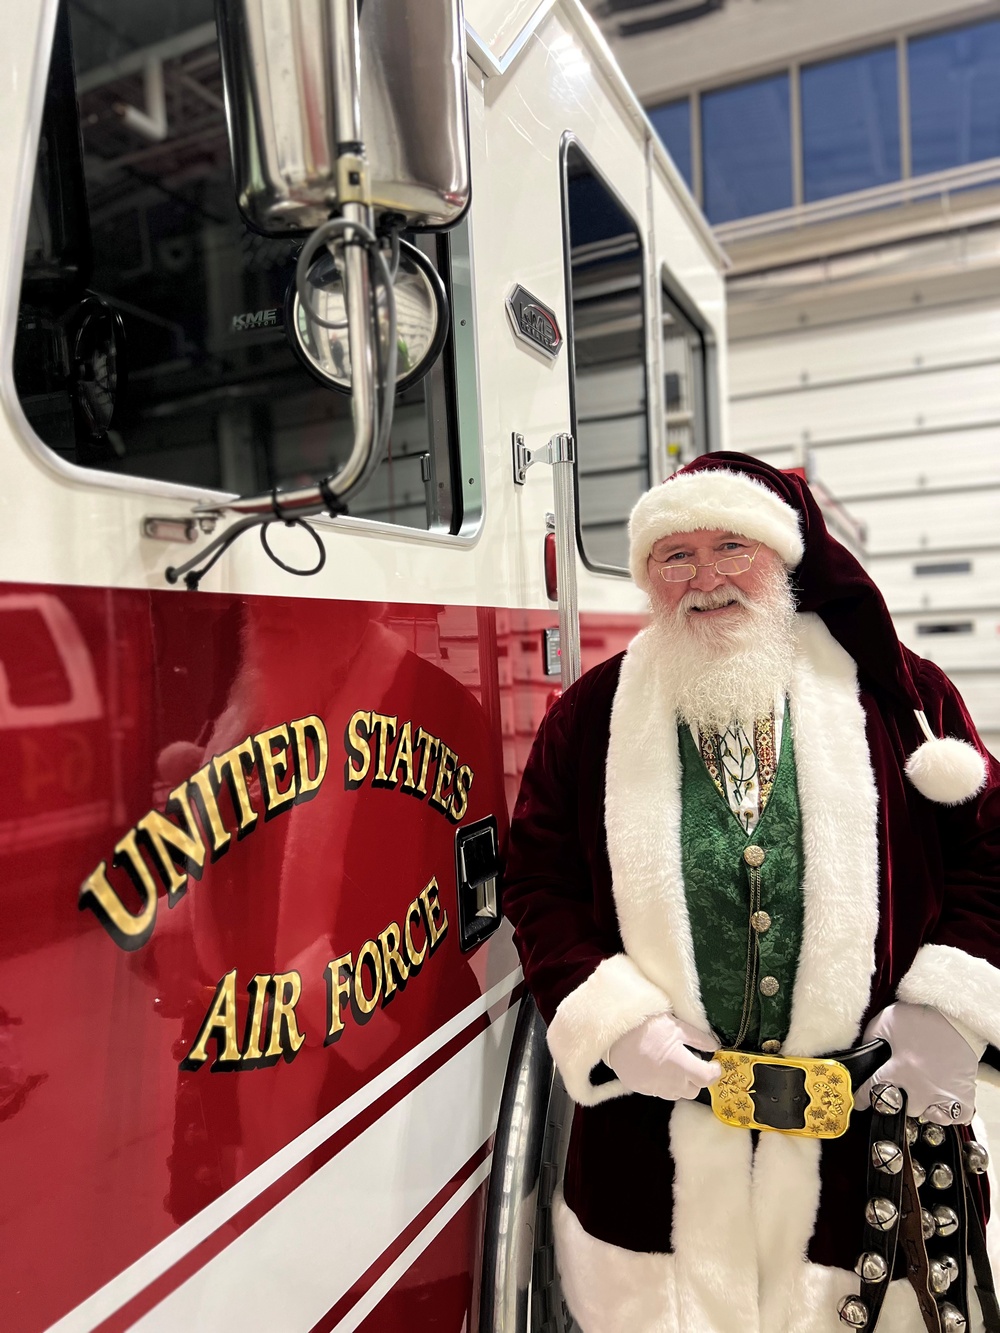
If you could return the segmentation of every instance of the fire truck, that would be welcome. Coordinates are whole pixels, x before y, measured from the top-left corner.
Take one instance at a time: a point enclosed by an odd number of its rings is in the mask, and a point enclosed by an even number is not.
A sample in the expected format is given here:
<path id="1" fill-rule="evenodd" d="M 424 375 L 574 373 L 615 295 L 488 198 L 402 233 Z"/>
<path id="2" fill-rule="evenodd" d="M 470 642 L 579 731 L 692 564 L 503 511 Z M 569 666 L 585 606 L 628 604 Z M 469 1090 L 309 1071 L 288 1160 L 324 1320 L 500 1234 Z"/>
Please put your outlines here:
<path id="1" fill-rule="evenodd" d="M 642 621 L 643 601 L 625 576 L 625 518 L 638 495 L 688 457 L 724 445 L 724 256 L 578 0 L 423 0 L 36 0 L 6 26 L 0 146 L 2 314 L 0 713 L 4 755 L 0 956 L 0 1327 L 13 1333 L 431 1330 L 564 1328 L 547 1227 L 563 1118 L 537 1017 L 527 1001 L 500 894 L 507 824 L 532 736 L 553 692 L 625 644 Z"/>

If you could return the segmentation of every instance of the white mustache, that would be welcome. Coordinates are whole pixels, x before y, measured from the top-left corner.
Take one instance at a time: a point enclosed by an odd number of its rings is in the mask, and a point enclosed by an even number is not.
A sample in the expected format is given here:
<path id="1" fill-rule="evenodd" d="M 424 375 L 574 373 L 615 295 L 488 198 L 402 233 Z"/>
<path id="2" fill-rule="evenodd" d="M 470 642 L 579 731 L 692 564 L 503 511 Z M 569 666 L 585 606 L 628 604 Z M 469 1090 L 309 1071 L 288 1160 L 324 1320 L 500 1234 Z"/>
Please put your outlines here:
<path id="1" fill-rule="evenodd" d="M 693 610 L 711 610 L 736 602 L 744 607 L 752 608 L 753 603 L 743 590 L 731 585 L 703 592 L 693 590 L 682 597 L 678 605 L 678 611 L 683 614 Z"/>

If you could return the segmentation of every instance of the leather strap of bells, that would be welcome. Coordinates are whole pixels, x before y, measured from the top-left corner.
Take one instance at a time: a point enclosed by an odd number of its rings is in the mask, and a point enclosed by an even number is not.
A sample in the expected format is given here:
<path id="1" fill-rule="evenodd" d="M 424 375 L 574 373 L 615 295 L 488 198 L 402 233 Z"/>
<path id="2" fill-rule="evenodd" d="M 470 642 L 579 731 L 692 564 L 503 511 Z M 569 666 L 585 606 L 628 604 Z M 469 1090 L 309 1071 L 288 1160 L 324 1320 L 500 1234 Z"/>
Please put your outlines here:
<path id="1" fill-rule="evenodd" d="M 900 1234 L 899 1220 L 904 1206 L 904 1187 L 910 1167 L 906 1136 L 905 1095 L 889 1085 L 876 1085 L 872 1091 L 872 1112 L 867 1179 L 868 1200 L 866 1204 L 862 1254 L 857 1266 L 861 1282 L 859 1318 L 864 1316 L 864 1322 L 856 1322 L 855 1326 L 872 1330 L 876 1327 L 895 1266 Z M 842 1307 L 842 1318 L 848 1312 Z"/>
<path id="2" fill-rule="evenodd" d="M 923 1169 L 917 1175 L 919 1212 L 913 1219 L 921 1233 L 926 1254 L 926 1272 L 907 1271 L 907 1275 L 916 1292 L 923 1312 L 928 1292 L 931 1298 L 924 1320 L 930 1333 L 950 1333 L 949 1322 L 960 1330 L 968 1326 L 968 1202 L 961 1142 L 957 1128 L 911 1122 L 909 1129 L 911 1159 Z M 956 1273 L 941 1291 L 944 1274 Z M 951 1311 L 956 1310 L 965 1324 L 958 1320 Z"/>
<path id="3" fill-rule="evenodd" d="M 969 1326 L 968 1261 L 972 1262 L 986 1333 L 1000 1333 L 1000 1314 L 976 1194 L 970 1177 L 986 1170 L 986 1154 L 967 1129 L 922 1124 L 905 1116 L 905 1099 L 898 1089 L 874 1088 L 863 1252 L 855 1268 L 862 1280 L 859 1297 L 846 1296 L 839 1307 L 843 1323 L 875 1333 L 890 1280 L 905 1276 L 912 1284 L 927 1333 L 963 1333 Z"/>

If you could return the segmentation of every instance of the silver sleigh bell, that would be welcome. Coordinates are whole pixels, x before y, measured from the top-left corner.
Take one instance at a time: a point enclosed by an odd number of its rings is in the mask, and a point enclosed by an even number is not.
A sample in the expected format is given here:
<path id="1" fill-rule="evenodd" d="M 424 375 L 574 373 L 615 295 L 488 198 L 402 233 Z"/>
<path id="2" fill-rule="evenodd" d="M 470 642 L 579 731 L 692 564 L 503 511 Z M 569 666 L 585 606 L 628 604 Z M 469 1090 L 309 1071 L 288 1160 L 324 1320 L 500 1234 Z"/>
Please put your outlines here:
<path id="1" fill-rule="evenodd" d="M 955 1210 L 945 1205 L 940 1205 L 933 1210 L 933 1215 L 935 1222 L 936 1231 L 939 1236 L 946 1237 L 953 1235 L 958 1231 L 960 1223 L 958 1215 Z"/>
<path id="2" fill-rule="evenodd" d="M 904 1101 L 903 1095 L 899 1088 L 889 1083 L 880 1083 L 872 1086 L 870 1094 L 870 1100 L 872 1108 L 876 1113 L 888 1116 L 896 1115 L 903 1109 Z"/>
<path id="3" fill-rule="evenodd" d="M 871 1153 L 873 1166 L 881 1172 L 890 1175 L 898 1175 L 903 1168 L 903 1154 L 900 1148 L 890 1140 L 878 1140 L 872 1146 Z"/>
<path id="4" fill-rule="evenodd" d="M 948 1270 L 942 1262 L 935 1260 L 930 1262 L 928 1279 L 931 1292 L 936 1296 L 940 1296 L 946 1293 L 951 1283 L 951 1278 Z"/>
<path id="5" fill-rule="evenodd" d="M 987 1170 L 989 1163 L 989 1155 L 984 1146 L 974 1140 L 966 1143 L 964 1150 L 965 1167 L 967 1172 L 971 1174 L 984 1174 Z"/>
<path id="6" fill-rule="evenodd" d="M 949 1302 L 943 1302 L 939 1307 L 941 1321 L 942 1333 L 964 1333 L 967 1328 L 967 1320 L 958 1308 Z"/>
<path id="7" fill-rule="evenodd" d="M 839 1303 L 838 1310 L 840 1320 L 851 1328 L 862 1329 L 867 1326 L 869 1319 L 869 1313 L 867 1305 L 859 1296 L 850 1295 L 843 1298 Z"/>
<path id="8" fill-rule="evenodd" d="M 929 1279 L 932 1292 L 937 1296 L 943 1295 L 960 1274 L 958 1264 L 953 1256 L 947 1255 L 940 1259 L 931 1261 L 929 1268 Z"/>
<path id="9" fill-rule="evenodd" d="M 960 1271 L 958 1261 L 954 1256 L 948 1255 L 944 1255 L 939 1262 L 948 1274 L 949 1283 L 955 1281 L 959 1276 Z"/>
<path id="10" fill-rule="evenodd" d="M 929 1178 L 931 1187 L 940 1191 L 950 1189 L 954 1182 L 954 1176 L 951 1168 L 945 1162 L 938 1162 L 932 1167 Z"/>
<path id="11" fill-rule="evenodd" d="M 919 1189 L 923 1187 L 926 1181 L 926 1171 L 922 1164 L 914 1158 L 911 1163 L 915 1185 Z"/>
<path id="12" fill-rule="evenodd" d="M 865 1218 L 869 1225 L 880 1231 L 889 1231 L 896 1225 L 898 1218 L 898 1211 L 894 1203 L 889 1199 L 882 1196 L 876 1196 L 868 1200 L 865 1207 Z"/>
<path id="13" fill-rule="evenodd" d="M 866 1251 L 859 1258 L 855 1266 L 855 1272 L 866 1282 L 875 1284 L 884 1281 L 888 1274 L 888 1267 L 886 1259 L 879 1253 L 872 1251 Z"/>

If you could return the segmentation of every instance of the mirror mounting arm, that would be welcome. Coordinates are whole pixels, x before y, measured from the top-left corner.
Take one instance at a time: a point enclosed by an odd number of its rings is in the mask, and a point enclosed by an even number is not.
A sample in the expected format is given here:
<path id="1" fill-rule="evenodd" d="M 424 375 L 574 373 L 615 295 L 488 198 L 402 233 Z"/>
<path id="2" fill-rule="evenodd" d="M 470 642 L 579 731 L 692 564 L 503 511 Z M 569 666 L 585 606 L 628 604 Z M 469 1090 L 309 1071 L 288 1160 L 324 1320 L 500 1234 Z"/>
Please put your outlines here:
<path id="1" fill-rule="evenodd" d="M 311 514 L 346 512 L 345 498 L 368 482 L 387 445 L 393 410 L 397 357 L 395 301 L 392 278 L 374 231 L 367 163 L 362 139 L 359 24 L 356 0 L 330 0 L 329 9 L 335 75 L 333 104 L 334 136 L 337 147 L 337 174 L 341 216 L 320 224 L 306 242 L 297 263 L 296 281 L 308 318 L 312 310 L 302 294 L 309 262 L 324 244 L 343 266 L 352 379 L 353 445 L 341 469 L 317 484 L 284 493 L 267 493 L 197 508 L 195 513 L 229 511 L 242 516 L 190 561 L 165 571 L 169 583 L 183 578 L 189 588 L 196 588 L 202 576 L 244 530 L 278 519 L 294 523 Z M 384 288 L 389 327 L 388 347 L 383 361 L 372 281 L 372 260 Z"/>

